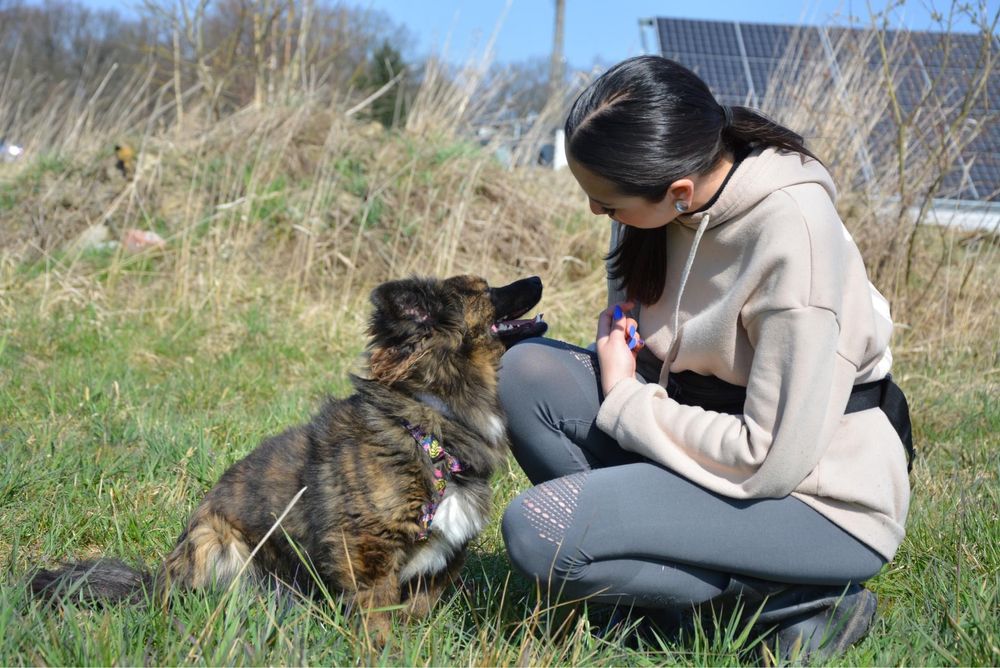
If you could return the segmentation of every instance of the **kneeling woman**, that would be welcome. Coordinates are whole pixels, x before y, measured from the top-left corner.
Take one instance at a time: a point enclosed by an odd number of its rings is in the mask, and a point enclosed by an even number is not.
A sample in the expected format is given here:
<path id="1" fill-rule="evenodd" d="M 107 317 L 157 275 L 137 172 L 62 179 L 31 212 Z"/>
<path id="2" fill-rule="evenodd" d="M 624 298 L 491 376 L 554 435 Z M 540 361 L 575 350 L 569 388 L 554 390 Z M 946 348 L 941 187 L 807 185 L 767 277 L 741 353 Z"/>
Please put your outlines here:
<path id="1" fill-rule="evenodd" d="M 504 515 L 503 533 L 513 565 L 565 600 L 580 598 L 677 613 L 737 598 L 760 615 L 759 622 L 779 649 L 799 642 L 807 653 L 839 651 L 865 634 L 876 610 L 875 596 L 861 585 L 893 557 L 903 537 L 909 498 L 906 451 L 910 433 L 904 398 L 889 377 L 891 323 L 886 302 L 870 284 L 859 252 L 834 208 L 835 187 L 828 172 L 796 134 L 744 107 L 721 107 L 698 77 L 672 60 L 641 56 L 613 67 L 579 96 L 565 124 L 569 166 L 589 200 L 592 212 L 612 218 L 608 309 L 600 313 L 595 352 L 551 340 L 533 339 L 512 348 L 502 361 L 500 390 L 517 460 L 535 486 L 516 498 Z"/>

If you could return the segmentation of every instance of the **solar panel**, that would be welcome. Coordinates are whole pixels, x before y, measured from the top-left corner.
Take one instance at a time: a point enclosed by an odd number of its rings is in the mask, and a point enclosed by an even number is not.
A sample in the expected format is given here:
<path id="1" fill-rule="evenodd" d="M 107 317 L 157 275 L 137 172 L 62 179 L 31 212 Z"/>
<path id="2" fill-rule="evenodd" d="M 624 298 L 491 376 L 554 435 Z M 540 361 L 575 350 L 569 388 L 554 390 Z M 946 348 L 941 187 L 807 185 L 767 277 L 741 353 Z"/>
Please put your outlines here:
<path id="1" fill-rule="evenodd" d="M 985 154 L 989 154 L 995 140 L 990 131 L 982 132 L 981 130 L 972 140 L 969 144 L 969 151 L 976 155 Z M 977 120 L 971 120 L 968 124 L 978 124 Z"/>
<path id="2" fill-rule="evenodd" d="M 981 198 L 996 201 L 1000 195 L 1000 157 L 997 153 L 981 153 L 976 156 L 970 168 L 972 179 Z"/>
<path id="3" fill-rule="evenodd" d="M 686 65 L 707 83 L 713 91 L 720 91 L 721 95 L 734 100 L 738 100 L 737 104 L 745 104 L 749 87 L 742 64 L 738 59 L 713 56 L 696 55 L 692 54 L 686 57 Z"/>
<path id="4" fill-rule="evenodd" d="M 778 60 L 771 58 L 766 58 L 752 57 L 747 59 L 749 68 L 755 91 L 759 99 L 763 98 L 768 92 L 772 75 L 778 67 Z"/>
<path id="5" fill-rule="evenodd" d="M 726 22 L 685 20 L 672 20 L 666 23 L 661 20 L 658 25 L 661 45 L 670 45 L 671 50 L 681 53 L 699 53 L 705 55 L 714 55 L 736 57 L 740 56 L 736 39 L 734 24 Z"/>
<path id="6" fill-rule="evenodd" d="M 773 24 L 739 23 L 739 29 L 742 36 L 748 57 L 758 57 L 774 59 L 781 59 L 791 48 L 799 58 L 810 59 L 823 57 L 822 45 L 818 31 L 814 28 Z"/>
<path id="7" fill-rule="evenodd" d="M 753 58 L 775 59 L 780 58 L 787 48 L 791 35 L 786 26 L 767 24 L 741 24 L 740 27 L 748 57 Z"/>
<path id="8" fill-rule="evenodd" d="M 926 32 L 907 32 L 886 31 L 881 34 L 862 29 L 658 18 L 656 22 L 661 54 L 685 64 L 705 80 L 720 103 L 780 106 L 788 82 L 812 76 L 814 84 L 832 90 L 843 73 L 856 66 L 883 68 L 883 50 L 892 56 L 889 62 L 904 63 L 893 71 L 893 84 L 902 114 L 915 114 L 931 123 L 936 114 L 947 114 L 951 119 L 969 87 L 978 81 L 983 50 L 988 43 L 994 63 L 1000 61 L 996 40 L 986 43 L 982 35 Z M 1000 90 L 1000 68 L 990 75 L 983 98 L 972 111 L 970 123 L 979 124 L 979 136 L 966 147 L 956 169 L 945 177 L 939 196 L 1000 200 Z M 877 164 L 881 155 L 889 155 L 897 139 L 895 122 L 888 114 L 888 105 L 880 101 L 857 114 L 881 114 L 867 140 L 867 150 Z M 922 137 L 919 128 L 909 135 L 911 159 L 920 159 L 944 139 L 926 133 Z M 934 98 L 927 96 L 933 83 Z"/>
<path id="9" fill-rule="evenodd" d="M 948 35 L 941 33 L 920 32 L 910 34 L 910 42 L 914 50 L 928 68 L 939 68 L 947 63 L 947 67 L 962 68 L 975 68 L 979 63 L 980 54 L 984 46 L 981 36 L 973 34 L 954 34 Z"/>

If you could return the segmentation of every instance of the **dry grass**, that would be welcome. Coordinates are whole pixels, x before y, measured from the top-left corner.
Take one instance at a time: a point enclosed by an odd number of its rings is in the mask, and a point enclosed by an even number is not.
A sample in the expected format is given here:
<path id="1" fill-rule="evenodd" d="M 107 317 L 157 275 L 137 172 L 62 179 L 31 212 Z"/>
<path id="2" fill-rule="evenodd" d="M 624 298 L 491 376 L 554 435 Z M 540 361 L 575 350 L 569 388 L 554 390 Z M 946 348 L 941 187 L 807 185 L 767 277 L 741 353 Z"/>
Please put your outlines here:
<path id="1" fill-rule="evenodd" d="M 914 63 L 922 48 L 907 31 L 897 31 L 891 40 L 877 30 L 825 30 L 826 48 L 813 32 L 804 32 L 792 40 L 761 105 L 779 121 L 801 132 L 830 169 L 839 188 L 838 209 L 862 252 L 874 283 L 889 298 L 897 325 L 896 351 L 903 356 L 939 355 L 948 350 L 992 346 L 995 355 L 1000 317 L 996 308 L 1000 288 L 992 278 L 999 248 L 997 230 L 965 231 L 935 225 L 934 198 L 959 196 L 942 188 L 948 174 L 961 169 L 975 139 L 993 123 L 1000 121 L 1000 111 L 987 113 L 978 123 L 967 123 L 971 109 L 985 106 L 985 85 L 995 68 L 996 48 L 987 39 L 982 45 L 980 68 L 968 71 L 965 82 L 957 82 L 927 66 L 927 72 L 918 71 Z M 920 98 L 917 107 L 903 105 L 900 89 L 917 86 L 907 99 Z M 985 16 L 984 36 L 996 29 L 996 17 Z M 839 70 L 831 77 L 829 55 L 835 56 Z M 939 57 L 950 47 L 947 39 L 942 40 Z"/>
<path id="2" fill-rule="evenodd" d="M 260 290 L 260 277 L 292 303 L 335 305 L 326 312 L 333 319 L 356 304 L 376 282 L 413 273 L 448 274 L 473 270 L 500 280 L 527 273 L 541 273 L 555 295 L 591 276 L 599 287 L 603 226 L 584 225 L 583 204 L 568 176 L 539 169 L 508 172 L 475 144 L 456 137 L 451 126 L 412 132 L 386 132 L 378 125 L 355 121 L 317 105 L 302 104 L 293 108 L 248 109 L 214 124 L 150 134 L 133 141 L 138 153 L 136 175 L 128 182 L 115 168 L 111 147 L 118 138 L 108 136 L 104 145 L 46 157 L 5 169 L 3 191 L 13 204 L 0 210 L 0 236 L 8 269 L 6 286 L 17 277 L 14 267 L 27 262 L 48 262 L 42 293 L 75 292 L 91 277 L 94 290 L 119 293 L 124 281 L 128 309 L 167 305 L 177 309 L 211 306 L 220 312 Z M 94 272 L 74 241 L 95 224 L 108 227 L 113 240 L 129 228 L 154 229 L 168 241 L 165 249 L 156 253 L 155 280 L 143 280 L 143 290 L 131 290 L 129 276 L 138 259 L 117 251 L 110 265 Z"/>

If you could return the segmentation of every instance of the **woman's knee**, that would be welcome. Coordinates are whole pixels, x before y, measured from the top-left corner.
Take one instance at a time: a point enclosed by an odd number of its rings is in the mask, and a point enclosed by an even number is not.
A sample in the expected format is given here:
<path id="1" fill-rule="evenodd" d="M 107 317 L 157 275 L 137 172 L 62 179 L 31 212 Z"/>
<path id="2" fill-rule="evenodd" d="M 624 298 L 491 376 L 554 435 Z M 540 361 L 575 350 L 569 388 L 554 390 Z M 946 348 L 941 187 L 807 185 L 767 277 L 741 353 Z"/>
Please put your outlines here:
<path id="1" fill-rule="evenodd" d="M 501 400 L 505 406 L 509 404 L 519 404 L 518 399 L 524 397 L 526 392 L 531 393 L 545 383 L 547 373 L 539 373 L 540 367 L 545 367 L 545 359 L 549 348 L 527 341 L 514 346 L 506 352 L 502 358 L 499 373 L 499 392 Z"/>
<path id="2" fill-rule="evenodd" d="M 874 577 L 879 574 L 888 562 L 881 555 L 870 548 L 863 546 L 868 551 L 861 558 L 857 560 L 856 575 L 851 577 L 851 581 L 857 583 L 862 583 Z"/>
<path id="3" fill-rule="evenodd" d="M 552 565 L 557 553 L 557 546 L 539 535 L 539 533 L 528 518 L 522 495 L 515 498 L 504 512 L 501 525 L 502 535 L 510 561 L 517 570 L 528 577 L 536 578 L 545 584 L 552 572 Z"/>

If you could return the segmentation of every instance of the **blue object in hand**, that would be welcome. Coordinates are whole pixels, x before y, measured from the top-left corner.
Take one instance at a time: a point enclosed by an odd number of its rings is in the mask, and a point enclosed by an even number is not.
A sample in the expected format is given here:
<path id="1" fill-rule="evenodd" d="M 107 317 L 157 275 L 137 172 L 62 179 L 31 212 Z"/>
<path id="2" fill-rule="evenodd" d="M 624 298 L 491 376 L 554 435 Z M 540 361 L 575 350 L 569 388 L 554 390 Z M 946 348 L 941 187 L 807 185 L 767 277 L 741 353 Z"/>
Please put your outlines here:
<path id="1" fill-rule="evenodd" d="M 631 351 L 635 349 L 639 346 L 644 345 L 644 341 L 637 335 L 636 330 L 636 325 L 630 325 L 629 332 L 628 347 Z"/>
<path id="2" fill-rule="evenodd" d="M 619 320 L 623 317 L 623 313 L 620 306 L 616 304 L 613 313 L 613 318 L 615 321 Z"/>

